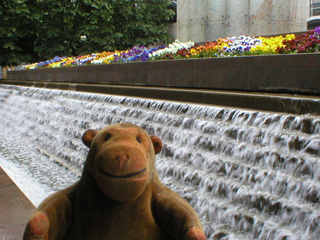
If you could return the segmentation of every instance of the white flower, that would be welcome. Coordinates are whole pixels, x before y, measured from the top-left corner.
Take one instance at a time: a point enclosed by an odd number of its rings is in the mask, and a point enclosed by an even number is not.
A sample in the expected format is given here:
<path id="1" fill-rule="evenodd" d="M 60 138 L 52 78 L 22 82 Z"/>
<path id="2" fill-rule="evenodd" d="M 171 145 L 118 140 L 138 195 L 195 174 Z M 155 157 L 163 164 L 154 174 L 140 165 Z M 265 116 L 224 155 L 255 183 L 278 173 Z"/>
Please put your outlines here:
<path id="1" fill-rule="evenodd" d="M 95 60 L 91 61 L 91 64 L 102 64 L 103 63 L 103 59 L 97 59 L 99 60 Z"/>
<path id="2" fill-rule="evenodd" d="M 175 54 L 180 50 L 186 48 L 184 49 L 188 49 L 195 45 L 195 43 L 191 41 L 183 43 L 182 43 L 178 40 L 177 40 L 171 44 L 169 44 L 167 48 L 161 49 L 150 54 L 149 53 L 149 58 L 158 57 L 163 55 L 170 54 L 170 53 Z"/>

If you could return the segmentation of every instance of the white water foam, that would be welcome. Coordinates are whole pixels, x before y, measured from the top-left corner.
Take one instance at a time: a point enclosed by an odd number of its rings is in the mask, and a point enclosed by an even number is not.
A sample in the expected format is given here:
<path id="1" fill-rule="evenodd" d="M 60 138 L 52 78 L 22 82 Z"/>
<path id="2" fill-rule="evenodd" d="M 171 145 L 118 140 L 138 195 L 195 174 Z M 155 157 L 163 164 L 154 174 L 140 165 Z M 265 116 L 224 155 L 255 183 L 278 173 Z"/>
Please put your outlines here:
<path id="1" fill-rule="evenodd" d="M 158 156 L 156 163 L 162 182 L 187 199 L 199 214 L 204 225 L 208 239 L 317 239 L 320 234 L 320 167 L 319 159 L 320 153 L 320 117 L 305 115 L 298 116 L 232 109 L 143 99 L 66 91 L 0 85 L 0 112 L 3 120 L 0 129 L 0 134 L 3 138 L 0 145 L 3 151 L 7 151 L 5 158 L 18 166 L 26 166 L 24 172 L 28 172 L 36 180 L 54 191 L 68 186 L 79 178 L 87 150 L 80 140 L 82 133 L 89 128 L 99 129 L 108 124 L 119 122 L 130 122 L 141 126 L 151 135 L 158 135 L 164 141 L 164 148 Z M 20 141 L 21 146 L 11 147 L 16 140 Z"/>

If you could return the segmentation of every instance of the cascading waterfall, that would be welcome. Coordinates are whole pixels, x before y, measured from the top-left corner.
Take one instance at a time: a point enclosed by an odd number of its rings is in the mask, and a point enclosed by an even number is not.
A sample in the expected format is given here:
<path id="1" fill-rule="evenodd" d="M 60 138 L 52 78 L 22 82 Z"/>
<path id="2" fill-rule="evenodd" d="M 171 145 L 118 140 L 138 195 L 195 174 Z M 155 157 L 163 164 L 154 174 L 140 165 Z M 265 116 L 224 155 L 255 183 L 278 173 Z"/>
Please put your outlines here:
<path id="1" fill-rule="evenodd" d="M 68 91 L 0 85 L 0 113 L 1 117 L 0 138 L 1 159 L 16 165 L 35 179 L 48 188 L 49 192 L 66 187 L 79 178 L 87 150 L 80 140 L 82 133 L 88 128 L 99 129 L 108 124 L 120 122 L 129 122 L 141 126 L 151 135 L 158 135 L 164 143 L 164 148 L 158 156 L 156 163 L 162 182 L 187 199 L 198 213 L 204 225 L 208 239 L 320 239 L 320 117 L 308 115 L 298 116 L 188 104 Z"/>

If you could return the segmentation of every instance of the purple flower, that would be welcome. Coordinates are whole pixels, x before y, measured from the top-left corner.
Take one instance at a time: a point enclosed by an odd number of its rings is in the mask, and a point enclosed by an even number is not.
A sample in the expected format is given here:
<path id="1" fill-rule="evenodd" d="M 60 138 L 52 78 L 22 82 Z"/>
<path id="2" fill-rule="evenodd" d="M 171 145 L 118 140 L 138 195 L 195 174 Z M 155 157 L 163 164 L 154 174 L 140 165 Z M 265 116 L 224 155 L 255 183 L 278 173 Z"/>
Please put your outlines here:
<path id="1" fill-rule="evenodd" d="M 144 51 L 141 55 L 141 61 L 147 61 L 149 59 L 149 55 L 148 51 Z"/>

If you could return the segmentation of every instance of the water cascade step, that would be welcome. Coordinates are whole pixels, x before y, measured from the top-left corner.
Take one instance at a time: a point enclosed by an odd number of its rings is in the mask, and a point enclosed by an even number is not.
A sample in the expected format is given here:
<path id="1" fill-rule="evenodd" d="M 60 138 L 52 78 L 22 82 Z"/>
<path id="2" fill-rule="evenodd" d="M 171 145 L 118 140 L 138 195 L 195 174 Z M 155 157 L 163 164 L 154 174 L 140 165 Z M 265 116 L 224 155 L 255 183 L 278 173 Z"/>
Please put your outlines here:
<path id="1" fill-rule="evenodd" d="M 164 143 L 163 151 L 157 156 L 157 166 L 162 182 L 188 200 L 198 213 L 204 225 L 208 239 L 268 239 L 273 240 L 320 239 L 320 117 L 308 115 L 290 115 L 172 102 L 107 95 L 4 85 L 0 85 L 0 148 L 8 161 L 14 162 L 28 171 L 35 179 L 54 191 L 69 185 L 79 178 L 87 150 L 80 140 L 82 133 L 88 128 L 99 129 L 108 124 L 120 122 L 130 122 L 141 126 L 151 135 L 158 135 Z"/>

